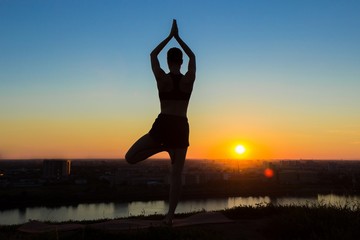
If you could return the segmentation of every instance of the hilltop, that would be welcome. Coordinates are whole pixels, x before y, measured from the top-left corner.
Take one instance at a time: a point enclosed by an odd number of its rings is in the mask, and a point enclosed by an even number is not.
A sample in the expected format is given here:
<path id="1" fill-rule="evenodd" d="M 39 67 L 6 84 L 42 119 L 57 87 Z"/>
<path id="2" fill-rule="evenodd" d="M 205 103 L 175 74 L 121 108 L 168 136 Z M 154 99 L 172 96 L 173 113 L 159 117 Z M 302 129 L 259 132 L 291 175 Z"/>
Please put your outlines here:
<path id="1" fill-rule="evenodd" d="M 148 239 L 167 240 L 172 239 L 176 240 L 193 239 L 221 240 L 242 239 L 260 240 L 267 239 L 305 239 L 309 240 L 314 239 L 356 239 L 360 233 L 360 204 L 354 210 L 347 206 L 341 207 L 320 205 L 314 206 L 282 206 L 266 205 L 254 207 L 247 207 L 243 206 L 225 210 L 218 212 L 231 221 L 227 222 L 212 223 L 197 225 L 190 225 L 182 227 L 176 227 L 156 226 L 140 229 L 115 230 L 97 229 L 89 226 L 100 223 L 95 221 L 63 223 L 61 224 L 83 224 L 84 228 L 73 231 L 50 231 L 39 234 L 31 234 L 18 231 L 20 226 L 16 226 L 0 227 L 0 239 L 27 239 L 31 240 L 40 239 L 82 239 L 86 240 L 105 239 L 109 240 L 114 239 L 134 239 L 143 240 Z M 136 221 L 153 220 L 161 219 L 163 216 L 157 215 L 131 218 Z M 177 214 L 176 219 L 186 218 L 200 213 Z"/>

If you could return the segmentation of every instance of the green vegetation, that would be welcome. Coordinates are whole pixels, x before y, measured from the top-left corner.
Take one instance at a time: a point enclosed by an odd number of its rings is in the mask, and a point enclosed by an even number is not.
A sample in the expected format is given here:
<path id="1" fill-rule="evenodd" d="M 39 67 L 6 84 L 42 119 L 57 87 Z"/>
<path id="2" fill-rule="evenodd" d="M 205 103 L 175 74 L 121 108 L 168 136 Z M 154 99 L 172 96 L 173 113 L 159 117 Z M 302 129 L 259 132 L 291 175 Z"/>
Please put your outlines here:
<path id="1" fill-rule="evenodd" d="M 151 227 L 147 229 L 119 231 L 115 232 L 107 232 L 100 230 L 96 230 L 87 226 L 84 230 L 80 230 L 73 232 L 55 232 L 37 235 L 21 233 L 16 230 L 18 226 L 4 226 L 0 227 L 0 239 L 27 239 L 31 240 L 74 239 L 82 239 L 86 240 L 105 239 L 109 240 L 114 239 L 154 239 L 167 240 L 172 239 L 176 240 L 189 239 L 214 239 L 218 240 L 225 239 L 315 239 L 356 239 L 360 234 L 360 205 L 332 206 L 326 206 L 325 204 L 297 206 L 283 206 L 267 205 L 263 204 L 255 207 L 245 206 L 238 207 L 221 211 L 225 216 L 235 221 L 233 223 L 219 224 L 212 224 L 193 226 L 172 228 L 166 227 Z M 156 219 L 163 218 L 159 215 L 143 216 L 138 218 Z M 186 217 L 194 213 L 176 215 L 178 218 Z M 83 224 L 95 223 L 94 221 L 89 222 L 79 222 Z"/>

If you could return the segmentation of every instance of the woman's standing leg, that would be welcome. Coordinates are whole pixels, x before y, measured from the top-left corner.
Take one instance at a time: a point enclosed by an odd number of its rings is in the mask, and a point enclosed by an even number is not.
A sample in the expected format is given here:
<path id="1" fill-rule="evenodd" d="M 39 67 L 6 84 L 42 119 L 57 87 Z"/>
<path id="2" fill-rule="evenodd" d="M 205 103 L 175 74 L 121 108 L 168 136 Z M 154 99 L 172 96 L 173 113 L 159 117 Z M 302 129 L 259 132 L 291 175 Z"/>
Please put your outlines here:
<path id="1" fill-rule="evenodd" d="M 185 161 L 187 151 L 187 147 L 183 149 L 172 149 L 168 150 L 169 154 L 171 158 L 171 166 L 170 183 L 169 204 L 169 208 L 168 213 L 164 221 L 168 224 L 172 224 L 172 220 L 174 217 L 175 211 L 180 198 L 182 183 L 182 173 Z"/>

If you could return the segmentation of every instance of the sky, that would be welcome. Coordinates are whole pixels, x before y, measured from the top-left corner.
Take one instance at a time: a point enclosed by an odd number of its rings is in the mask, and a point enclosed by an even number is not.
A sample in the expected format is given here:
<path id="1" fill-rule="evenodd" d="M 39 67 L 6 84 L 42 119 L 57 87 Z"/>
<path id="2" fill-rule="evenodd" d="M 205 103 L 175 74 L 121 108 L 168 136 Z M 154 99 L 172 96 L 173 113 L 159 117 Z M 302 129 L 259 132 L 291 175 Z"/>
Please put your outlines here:
<path id="1" fill-rule="evenodd" d="M 197 76 L 188 111 L 190 127 L 190 145 L 187 158 L 200 159 L 360 159 L 360 30 L 360 1 L 300 0 L 289 1 L 247 0 L 209 1 L 181 0 L 117 0 L 98 1 L 90 0 L 0 0 L 0 158 L 123 158 L 127 150 L 139 137 L 148 132 L 160 109 L 155 80 L 151 71 L 149 54 L 170 32 L 172 19 L 177 19 L 180 35 L 196 55 Z M 172 40 L 159 57 L 163 70 L 168 71 L 165 59 L 167 49 L 179 45 Z M 247 151 L 241 155 L 233 150 L 237 144 L 243 144 Z M 186 58 L 181 72 L 186 73 Z M 168 157 L 163 153 L 154 157 Z"/>

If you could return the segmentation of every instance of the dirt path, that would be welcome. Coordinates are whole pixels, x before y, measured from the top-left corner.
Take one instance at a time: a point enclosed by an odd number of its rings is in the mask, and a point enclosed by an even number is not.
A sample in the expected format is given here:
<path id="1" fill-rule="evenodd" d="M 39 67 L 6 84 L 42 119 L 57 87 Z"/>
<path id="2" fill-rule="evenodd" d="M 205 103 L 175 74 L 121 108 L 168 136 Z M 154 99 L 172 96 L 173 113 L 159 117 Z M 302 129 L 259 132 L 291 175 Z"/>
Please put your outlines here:
<path id="1" fill-rule="evenodd" d="M 169 228 L 164 226 L 160 220 L 127 219 L 111 220 L 90 224 L 76 224 L 72 223 L 56 224 L 49 224 L 35 221 L 24 224 L 17 229 L 18 234 L 27 239 L 35 239 L 41 235 L 49 237 L 45 239 L 75 239 L 81 235 L 81 239 L 94 239 L 93 236 L 85 237 L 86 234 L 93 231 L 97 234 L 115 237 L 116 235 L 123 236 L 136 236 L 140 233 L 144 235 L 151 232 L 158 231 L 158 234 L 169 234 L 180 235 L 184 233 L 184 236 L 195 234 L 198 239 L 206 239 L 210 237 L 213 239 L 227 239 L 225 240 L 238 239 L 260 240 L 267 239 L 265 229 L 271 218 L 263 218 L 252 220 L 230 220 L 221 213 L 217 212 L 203 212 L 181 219 L 175 219 L 173 227 Z M 147 239 L 145 236 L 139 239 Z"/>

